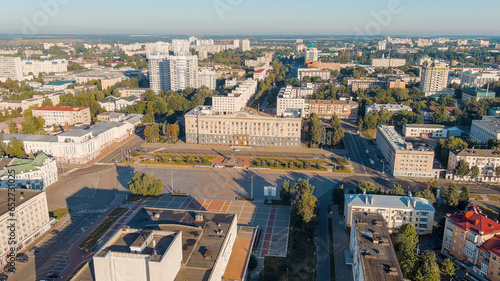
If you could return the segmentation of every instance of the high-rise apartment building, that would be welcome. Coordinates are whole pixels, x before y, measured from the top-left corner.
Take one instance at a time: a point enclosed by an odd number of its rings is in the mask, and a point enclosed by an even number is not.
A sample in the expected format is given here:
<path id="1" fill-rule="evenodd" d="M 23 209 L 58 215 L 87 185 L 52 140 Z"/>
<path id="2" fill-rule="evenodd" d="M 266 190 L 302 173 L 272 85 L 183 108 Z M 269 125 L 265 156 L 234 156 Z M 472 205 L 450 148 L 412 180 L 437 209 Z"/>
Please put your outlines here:
<path id="1" fill-rule="evenodd" d="M 449 68 L 446 64 L 442 62 L 438 62 L 426 67 L 422 68 L 421 79 L 421 90 L 424 91 L 428 95 L 441 91 L 447 88 L 448 82 Z"/>
<path id="2" fill-rule="evenodd" d="M 10 57 L 0 56 L 0 82 L 4 82 L 10 79 L 20 81 L 24 80 L 23 79 L 23 69 L 21 59 L 18 57 Z"/>
<path id="3" fill-rule="evenodd" d="M 198 87 L 205 86 L 212 90 L 216 90 L 216 71 L 210 68 L 202 68 L 198 70 Z"/>
<path id="4" fill-rule="evenodd" d="M 37 76 L 41 73 L 47 73 L 45 74 L 54 73 L 58 73 L 67 72 L 68 62 L 64 59 L 57 59 L 53 60 L 39 61 L 35 60 L 23 61 L 23 72 L 26 76 L 30 73 Z"/>
<path id="5" fill-rule="evenodd" d="M 183 90 L 189 87 L 196 88 L 198 87 L 198 57 L 190 55 L 188 56 L 165 56 L 163 53 L 150 57 L 149 63 L 150 69 L 150 87 L 154 92 L 163 91 L 173 91 L 175 92 Z"/>
<path id="6" fill-rule="evenodd" d="M 173 39 L 172 42 L 174 54 L 176 56 L 184 56 L 188 54 L 189 52 L 190 45 L 189 40 L 179 39 Z"/>
<path id="7" fill-rule="evenodd" d="M 243 39 L 241 43 L 242 43 L 242 50 L 243 52 L 248 51 L 252 50 L 251 49 L 250 40 L 248 39 Z"/>
<path id="8" fill-rule="evenodd" d="M 318 61 L 318 56 L 319 54 L 318 49 L 312 46 L 311 46 L 306 50 L 305 55 L 305 61 Z"/>

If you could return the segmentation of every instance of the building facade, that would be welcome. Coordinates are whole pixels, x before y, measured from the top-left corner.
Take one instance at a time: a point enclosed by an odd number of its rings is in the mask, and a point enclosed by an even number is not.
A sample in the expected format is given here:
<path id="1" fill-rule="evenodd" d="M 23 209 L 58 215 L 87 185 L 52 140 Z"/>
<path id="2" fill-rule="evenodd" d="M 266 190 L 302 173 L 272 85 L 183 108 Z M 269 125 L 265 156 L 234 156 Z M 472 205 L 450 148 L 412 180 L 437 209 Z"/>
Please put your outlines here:
<path id="1" fill-rule="evenodd" d="M 239 84 L 237 88 L 236 88 L 227 95 L 219 95 L 212 97 L 212 105 L 211 109 L 213 114 L 218 115 L 232 114 L 233 113 L 238 112 L 244 109 L 251 98 L 256 94 L 258 86 L 258 80 L 248 79 Z"/>
<path id="2" fill-rule="evenodd" d="M 400 104 L 401 105 L 393 104 L 374 104 L 370 105 L 367 105 L 365 109 L 365 116 L 378 112 L 383 109 L 388 111 L 392 114 L 396 114 L 404 110 L 411 112 L 412 108 L 408 106 Z"/>
<path id="3" fill-rule="evenodd" d="M 198 88 L 202 86 L 205 86 L 211 90 L 215 90 L 217 85 L 216 82 L 216 71 L 212 69 L 208 68 L 200 68 L 198 72 Z"/>
<path id="4" fill-rule="evenodd" d="M 133 96 L 136 97 L 141 100 L 145 100 L 145 96 L 146 92 L 150 89 L 146 88 L 118 88 L 114 91 L 118 91 L 120 93 L 120 97 L 124 98 Z"/>
<path id="5" fill-rule="evenodd" d="M 489 98 L 493 99 L 496 95 L 495 91 L 483 90 L 485 89 L 477 88 L 464 88 L 462 94 L 462 102 L 465 103 L 470 99 L 477 101 L 481 99 Z"/>
<path id="6" fill-rule="evenodd" d="M 18 57 L 12 57 L 0 56 L 0 82 L 4 82 L 10 79 L 17 81 L 22 81 L 24 80 L 23 71 L 23 66 L 20 58 Z"/>
<path id="7" fill-rule="evenodd" d="M 394 130 L 394 127 L 386 126 L 377 126 L 377 147 L 381 152 L 387 164 L 388 169 L 391 174 L 396 177 L 439 178 L 439 171 L 433 169 L 434 157 L 434 152 L 430 147 L 425 144 L 417 145 L 407 142 Z"/>
<path id="8" fill-rule="evenodd" d="M 500 139 L 500 118 L 489 118 L 486 120 L 473 120 L 470 133 L 470 136 L 472 139 L 481 143 L 487 143 L 491 139 Z"/>
<path id="9" fill-rule="evenodd" d="M 348 85 L 349 89 L 353 92 L 355 92 L 359 90 L 368 90 L 378 88 L 385 88 L 386 84 L 386 82 L 379 80 L 376 78 L 362 78 L 358 79 L 348 79 Z"/>
<path id="10" fill-rule="evenodd" d="M 185 116 L 186 136 L 186 143 L 191 144 L 216 145 L 233 146 L 300 146 L 301 141 L 301 117 L 300 113 L 290 118 L 279 118 L 263 116 L 256 112 L 251 111 L 245 112 L 240 112 L 224 115 L 213 115 L 210 106 L 200 106 L 188 112 Z"/>
<path id="11" fill-rule="evenodd" d="M 49 186 L 58 181 L 58 173 L 56 161 L 52 158 L 43 153 L 39 153 L 34 159 L 12 159 L 9 164 L 0 171 L 0 187 L 5 188 L 9 188 L 9 174 L 15 173 L 15 182 L 14 184 L 16 188 L 23 188 L 37 190 L 44 190 Z"/>
<path id="12" fill-rule="evenodd" d="M 449 68 L 445 63 L 439 62 L 435 64 L 431 64 L 431 66 L 424 67 L 421 72 L 421 90 L 427 94 L 425 95 L 432 95 L 432 94 L 446 89 L 448 84 Z"/>
<path id="13" fill-rule="evenodd" d="M 479 181 L 496 182 L 500 180 L 500 176 L 496 172 L 496 168 L 500 166 L 500 151 L 496 150 L 486 149 L 470 149 L 466 148 L 461 150 L 455 151 L 450 151 L 449 155 L 448 164 L 448 170 L 454 170 L 457 166 L 460 161 L 463 160 L 465 161 L 470 169 L 476 165 L 479 169 L 479 174 L 476 180 Z M 455 176 L 454 177 L 455 180 L 471 180 L 470 176 L 461 177 Z"/>
<path id="14" fill-rule="evenodd" d="M 310 68 L 302 68 L 298 69 L 298 78 L 299 78 L 301 82 L 305 76 L 312 78 L 318 77 L 322 79 L 323 80 L 328 80 L 328 82 L 331 78 L 331 72 L 327 70 L 323 70 Z"/>
<path id="15" fill-rule="evenodd" d="M 25 76 L 31 73 L 37 77 L 40 73 L 47 73 L 45 74 L 54 73 L 58 73 L 67 72 L 68 62 L 64 59 L 56 59 L 52 60 L 39 61 L 35 60 L 23 61 L 23 72 Z"/>
<path id="16" fill-rule="evenodd" d="M 67 124 L 71 126 L 72 125 L 91 125 L 91 119 L 90 108 L 86 107 L 55 106 L 44 106 L 33 109 L 32 112 L 34 117 L 42 117 L 45 121 L 45 125 L 63 125 Z"/>
<path id="17" fill-rule="evenodd" d="M 372 62 L 372 66 L 375 67 L 387 67 L 385 68 L 392 67 L 398 67 L 402 66 L 406 64 L 406 59 L 398 59 L 382 58 L 380 59 L 373 59 Z"/>
<path id="18" fill-rule="evenodd" d="M 321 118 L 325 118 L 329 119 L 334 115 L 341 119 L 347 119 L 356 120 L 358 115 L 358 108 L 359 106 L 357 102 L 346 100 L 306 100 L 306 107 L 305 111 L 309 114 L 315 113 Z"/>
<path id="19" fill-rule="evenodd" d="M 167 56 L 159 54 L 151 57 L 149 61 L 150 71 L 150 88 L 157 93 L 159 91 L 172 91 L 176 92 L 184 90 L 189 87 L 194 88 L 198 88 L 198 57 L 193 55 L 177 56 Z"/>
<path id="20" fill-rule="evenodd" d="M 118 98 L 114 96 L 109 96 L 104 99 L 99 101 L 100 106 L 103 108 L 107 111 L 115 111 L 126 110 L 127 107 L 133 105 L 139 101 L 138 97 L 132 96 L 122 98 Z"/>
<path id="21" fill-rule="evenodd" d="M 309 61 L 313 62 L 318 61 L 319 52 L 318 49 L 312 46 L 310 46 L 305 52 L 305 60 L 306 62 Z"/>
<path id="22" fill-rule="evenodd" d="M 419 137 L 428 138 L 447 138 L 448 134 L 448 130 L 446 129 L 444 125 L 428 124 L 408 124 L 403 126 L 403 135 L 406 137 L 421 138 Z"/>
<path id="23" fill-rule="evenodd" d="M 249 39 L 243 39 L 241 42 L 242 50 L 243 52 L 250 51 L 251 49 L 251 44 Z"/>

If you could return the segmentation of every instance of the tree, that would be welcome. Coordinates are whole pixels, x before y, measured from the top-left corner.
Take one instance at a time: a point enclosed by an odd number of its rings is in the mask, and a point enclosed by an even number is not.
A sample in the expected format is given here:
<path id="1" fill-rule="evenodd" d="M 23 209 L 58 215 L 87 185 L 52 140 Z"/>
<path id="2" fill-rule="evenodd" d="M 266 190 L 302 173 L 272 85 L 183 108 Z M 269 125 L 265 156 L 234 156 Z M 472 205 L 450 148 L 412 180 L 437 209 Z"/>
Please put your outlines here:
<path id="1" fill-rule="evenodd" d="M 465 186 L 464 185 L 461 189 L 460 195 L 459 196 L 459 200 L 462 204 L 463 201 L 465 204 L 464 208 L 465 207 L 468 205 L 470 197 L 470 192 L 469 187 Z"/>
<path id="2" fill-rule="evenodd" d="M 160 125 L 157 123 L 155 123 L 151 125 L 147 125 L 144 130 L 144 133 L 146 141 L 151 143 L 155 143 L 159 141 L 160 139 Z"/>
<path id="3" fill-rule="evenodd" d="M 414 277 L 412 279 L 416 281 L 440 281 L 440 270 L 438 265 L 436 261 L 436 257 L 435 253 L 429 250 L 426 250 L 420 254 L 415 271 Z"/>
<path id="4" fill-rule="evenodd" d="M 401 185 L 402 184 L 394 184 L 394 189 L 390 191 L 390 194 L 394 195 L 398 195 L 402 196 L 405 195 L 405 192 Z"/>
<path id="5" fill-rule="evenodd" d="M 478 177 L 480 173 L 480 171 L 479 167 L 475 165 L 476 166 L 474 166 L 470 169 L 470 173 L 469 174 L 471 182 L 473 180 L 477 180 Z"/>
<path id="6" fill-rule="evenodd" d="M 134 194 L 145 196 L 158 196 L 162 194 L 163 182 L 159 179 L 152 173 L 145 174 L 137 172 L 139 173 L 135 173 L 132 179 L 128 184 L 130 191 Z"/>
<path id="7" fill-rule="evenodd" d="M 280 195 L 280 197 L 283 203 L 290 203 L 291 195 L 290 184 L 288 180 L 285 180 L 281 186 Z"/>
<path id="8" fill-rule="evenodd" d="M 322 141 L 322 128 L 321 121 L 318 116 L 314 113 L 312 113 L 308 121 L 308 128 L 309 134 L 311 138 L 311 142 L 316 145 L 318 145 L 323 142 Z"/>
<path id="9" fill-rule="evenodd" d="M 427 186 L 427 189 L 430 189 L 435 196 L 437 193 L 437 191 L 440 186 L 439 180 L 435 179 L 431 180 L 430 180 Z"/>
<path id="10" fill-rule="evenodd" d="M 456 186 L 452 185 L 447 190 L 446 195 L 446 199 L 447 205 L 451 207 L 455 207 L 458 205 L 459 201 L 459 197 L 460 195 L 458 191 L 457 190 Z"/>
<path id="11" fill-rule="evenodd" d="M 460 177 L 462 180 L 465 176 L 469 175 L 470 171 L 468 163 L 463 159 L 458 162 L 456 167 L 454 171 L 455 175 Z"/>
<path id="12" fill-rule="evenodd" d="M 24 146 L 22 141 L 15 139 L 17 138 L 12 138 L 9 143 L 5 148 L 6 154 L 17 158 L 26 158 L 26 154 L 24 150 Z"/>
<path id="13" fill-rule="evenodd" d="M 468 143 L 463 140 L 459 138 L 451 137 L 446 138 L 448 139 L 441 139 L 436 149 L 436 155 L 439 160 L 445 165 L 443 166 L 447 166 L 448 162 L 449 154 L 450 150 L 458 150 L 463 149 L 468 147 Z"/>
<path id="14" fill-rule="evenodd" d="M 359 194 L 360 193 L 363 192 L 365 189 L 366 191 L 366 193 L 373 193 L 376 191 L 376 187 L 374 183 L 366 181 L 359 183 L 358 186 L 357 190 Z"/>
<path id="15" fill-rule="evenodd" d="M 404 277 L 409 278 L 412 273 L 413 273 L 415 264 L 417 260 L 416 254 L 414 250 L 416 248 L 418 241 L 418 236 L 415 229 L 413 224 L 409 224 L 407 223 L 400 227 L 399 231 L 394 240 L 394 248 L 398 258 Z"/>
<path id="16" fill-rule="evenodd" d="M 309 184 L 305 179 L 300 179 L 295 183 L 294 188 L 296 194 L 293 200 L 292 205 L 294 212 L 299 220 L 299 224 L 306 225 L 312 221 L 316 216 L 316 210 L 317 198 L 313 195 L 314 187 Z"/>
<path id="17" fill-rule="evenodd" d="M 252 252 L 250 257 L 248 266 L 248 270 L 251 272 L 257 267 L 258 263 L 257 259 L 254 253 Z"/>
<path id="18" fill-rule="evenodd" d="M 345 136 L 345 132 L 343 128 L 342 127 L 340 118 L 339 118 L 335 115 L 334 114 L 330 120 L 331 129 L 333 133 L 331 136 L 331 145 L 335 146 L 342 142 Z"/>
<path id="19" fill-rule="evenodd" d="M 338 189 L 336 188 L 333 189 L 332 194 L 332 199 L 333 203 L 343 208 L 344 202 L 345 200 L 344 185 L 341 185 Z"/>
<path id="20" fill-rule="evenodd" d="M 424 198 L 428 200 L 432 204 L 434 204 L 436 200 L 435 196 L 429 189 L 425 189 L 425 190 L 421 192 L 417 192 L 415 196 L 420 198 Z"/>
<path id="21" fill-rule="evenodd" d="M 442 274 L 447 277 L 451 278 L 455 273 L 455 268 L 453 263 L 450 258 L 445 258 L 441 264 L 440 269 Z"/>

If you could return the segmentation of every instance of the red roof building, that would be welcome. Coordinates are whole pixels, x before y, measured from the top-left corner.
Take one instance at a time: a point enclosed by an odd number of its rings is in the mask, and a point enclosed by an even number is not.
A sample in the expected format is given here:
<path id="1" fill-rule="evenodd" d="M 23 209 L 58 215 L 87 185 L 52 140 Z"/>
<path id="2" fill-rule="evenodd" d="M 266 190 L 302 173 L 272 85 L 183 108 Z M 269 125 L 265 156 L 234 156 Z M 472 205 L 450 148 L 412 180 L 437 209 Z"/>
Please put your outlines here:
<path id="1" fill-rule="evenodd" d="M 460 260 L 469 262 L 476 265 L 478 263 L 479 251 L 478 247 L 480 247 L 497 234 L 500 234 L 500 224 L 495 220 L 490 219 L 484 214 L 478 206 L 474 205 L 470 205 L 465 211 L 453 214 L 447 214 L 446 219 L 442 251 L 445 253 L 449 253 Z"/>
<path id="2" fill-rule="evenodd" d="M 481 275 L 486 277 L 490 280 L 498 280 L 500 277 L 500 236 L 494 236 L 482 245 L 478 247 L 479 251 L 478 258 L 478 263 L 474 268 L 475 272 Z"/>

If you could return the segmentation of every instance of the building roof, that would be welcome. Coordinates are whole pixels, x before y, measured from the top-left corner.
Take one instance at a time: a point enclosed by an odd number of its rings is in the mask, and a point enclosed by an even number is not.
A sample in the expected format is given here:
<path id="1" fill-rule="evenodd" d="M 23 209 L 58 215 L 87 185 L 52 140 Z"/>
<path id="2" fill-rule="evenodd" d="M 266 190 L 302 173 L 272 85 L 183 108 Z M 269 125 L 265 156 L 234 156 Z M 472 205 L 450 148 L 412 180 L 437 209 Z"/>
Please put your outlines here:
<path id="1" fill-rule="evenodd" d="M 427 112 L 434 112 L 439 108 L 441 107 L 437 106 L 431 106 L 429 107 L 428 107 L 422 110 L 422 111 Z M 445 107 L 450 113 L 456 110 L 456 108 L 454 107 Z"/>
<path id="2" fill-rule="evenodd" d="M 483 235 L 500 232 L 500 224 L 497 222 L 489 218 L 484 214 L 478 206 L 474 205 L 470 205 L 465 211 L 451 215 L 452 214 L 447 214 L 447 218 L 452 221 L 453 225 L 465 230 L 474 232 Z"/>
<path id="3" fill-rule="evenodd" d="M 445 127 L 444 125 L 434 124 L 408 124 L 403 126 L 410 128 L 429 128 L 444 129 Z"/>
<path id="4" fill-rule="evenodd" d="M 21 205 L 39 194 L 45 192 L 43 191 L 34 190 L 26 189 L 16 189 L 15 193 L 16 197 L 16 209 L 21 209 Z M 10 190 L 9 192 L 7 188 L 0 188 L 0 215 L 2 215 L 8 212 L 9 208 L 8 207 L 9 198 L 8 193 L 12 193 Z M 20 199 L 22 194 L 23 195 L 24 199 Z"/>
<path id="5" fill-rule="evenodd" d="M 488 117 L 488 119 L 486 120 L 474 120 L 472 121 L 472 125 L 477 124 L 479 124 L 489 130 L 498 133 L 500 133 L 500 118 L 492 117 Z"/>
<path id="6" fill-rule="evenodd" d="M 401 104 L 371 104 L 373 105 L 368 105 L 365 107 L 370 108 L 374 108 L 378 110 L 382 108 L 389 110 L 405 110 L 412 111 L 411 107 Z"/>
<path id="7" fill-rule="evenodd" d="M 238 232 L 238 236 L 235 241 L 231 255 L 227 266 L 223 278 L 229 280 L 236 280 L 243 281 L 244 275 L 246 271 L 247 266 L 249 257 L 252 250 L 254 234 L 254 228 L 246 226 L 240 226 Z"/>
<path id="8" fill-rule="evenodd" d="M 40 153 L 33 159 L 21 159 L 17 158 L 13 159 L 11 163 L 8 166 L 8 170 L 14 170 L 16 174 L 20 174 L 30 172 L 37 170 L 41 169 L 40 168 L 49 157 L 44 153 Z"/>
<path id="9" fill-rule="evenodd" d="M 398 134 L 394 128 L 395 127 L 387 126 L 378 125 L 377 128 L 379 133 L 385 137 L 390 144 L 395 150 L 400 151 L 418 151 L 423 153 L 425 152 L 430 153 L 434 152 L 427 146 L 417 145 L 413 145 L 413 144 L 405 141 L 402 136 Z"/>
<path id="10" fill-rule="evenodd" d="M 61 86 L 67 84 L 71 84 L 75 82 L 76 81 L 53 81 L 55 82 L 51 82 L 45 85 L 57 86 Z"/>
<path id="11" fill-rule="evenodd" d="M 455 155 L 460 156 L 465 156 L 484 157 L 489 157 L 500 158 L 500 151 L 491 149 L 470 149 L 466 148 L 466 149 L 452 151 Z"/>
<path id="12" fill-rule="evenodd" d="M 315 100 L 309 99 L 305 101 L 309 104 L 337 104 L 346 105 L 357 106 L 358 104 L 358 103 L 353 101 L 347 100 Z"/>
<path id="13" fill-rule="evenodd" d="M 354 213 L 353 218 L 354 222 L 352 227 L 355 227 L 364 279 L 367 281 L 404 281 L 403 275 L 394 249 L 391 240 L 385 221 L 381 214 L 363 213 Z"/>
<path id="14" fill-rule="evenodd" d="M 80 107 L 62 106 L 43 106 L 41 107 L 36 108 L 33 110 L 42 111 L 80 111 L 88 109 L 88 107 Z"/>
<path id="15" fill-rule="evenodd" d="M 57 137 L 80 137 L 88 134 L 92 132 L 93 136 L 97 136 L 104 132 L 109 130 L 110 129 L 115 127 L 119 127 L 125 125 L 124 123 L 118 122 L 102 122 L 88 127 L 75 129 L 63 132 L 63 133 L 57 135 Z"/>
<path id="16" fill-rule="evenodd" d="M 378 207 L 400 209 L 412 209 L 426 211 L 436 211 L 432 205 L 428 200 L 424 198 L 405 196 L 382 195 L 362 194 L 345 194 L 345 203 L 349 206 L 361 206 Z"/>
<path id="17" fill-rule="evenodd" d="M 496 236 L 494 236 L 481 245 L 479 248 L 490 253 L 500 257 L 500 237 Z"/>

